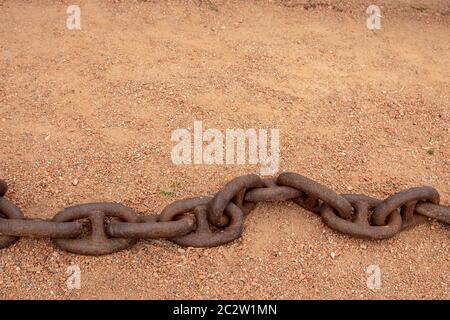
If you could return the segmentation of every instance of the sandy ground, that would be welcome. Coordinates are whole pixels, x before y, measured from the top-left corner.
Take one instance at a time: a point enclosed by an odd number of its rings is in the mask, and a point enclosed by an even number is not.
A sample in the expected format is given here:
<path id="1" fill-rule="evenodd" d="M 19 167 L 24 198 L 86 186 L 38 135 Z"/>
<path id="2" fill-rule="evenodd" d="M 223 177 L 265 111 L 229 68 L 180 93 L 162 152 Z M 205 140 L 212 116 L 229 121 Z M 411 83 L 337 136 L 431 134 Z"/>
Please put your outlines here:
<path id="1" fill-rule="evenodd" d="M 0 1 L 0 176 L 10 184 L 9 196 L 29 217 L 50 218 L 65 206 L 94 201 L 121 201 L 143 214 L 157 213 L 175 199 L 213 193 L 233 177 L 260 170 L 258 165 L 172 165 L 170 133 L 176 128 L 191 128 L 197 119 L 210 128 L 279 128 L 281 132 L 281 170 L 302 173 L 341 192 L 358 192 L 382 198 L 408 187 L 430 184 L 440 191 L 443 204 L 450 201 L 449 179 L 450 7 L 449 1 L 376 1 L 382 11 L 382 30 L 370 31 L 366 28 L 366 7 L 374 1 L 310 1 L 309 7 L 305 1 L 261 1 L 255 2 L 77 1 L 81 8 L 82 31 L 66 29 L 66 8 L 73 1 Z M 103 257 L 82 257 L 57 250 L 49 240 L 23 239 L 0 253 L 0 298 L 78 299 L 85 298 L 207 299 L 212 298 L 298 299 L 449 298 L 449 228 L 433 221 L 385 241 L 363 241 L 339 234 L 325 227 L 319 218 L 291 203 L 261 205 L 247 218 L 243 237 L 229 245 L 210 249 L 182 248 L 168 241 L 141 241 L 131 249 Z M 66 268 L 74 263 L 81 268 L 81 290 L 68 290 Z M 382 281 L 380 290 L 368 290 L 366 268 L 372 264 L 381 268 Z"/>

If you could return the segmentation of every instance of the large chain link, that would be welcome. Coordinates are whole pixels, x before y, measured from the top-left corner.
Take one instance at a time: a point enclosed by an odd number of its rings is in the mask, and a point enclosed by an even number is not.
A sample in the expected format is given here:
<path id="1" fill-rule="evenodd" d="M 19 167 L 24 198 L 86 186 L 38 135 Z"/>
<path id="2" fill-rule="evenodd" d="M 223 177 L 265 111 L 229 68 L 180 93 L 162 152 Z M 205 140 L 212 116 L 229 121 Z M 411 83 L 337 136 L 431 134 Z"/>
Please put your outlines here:
<path id="1" fill-rule="evenodd" d="M 138 215 L 133 209 L 117 203 L 98 203 L 84 204 L 67 208 L 57 214 L 52 220 L 26 219 L 19 208 L 4 197 L 8 189 L 5 181 L 0 180 L 0 249 L 10 246 L 21 237 L 40 237 L 51 238 L 59 248 L 74 253 L 86 255 L 104 255 L 128 248 L 139 239 L 168 239 L 182 246 L 199 247 L 210 247 L 222 245 L 234 241 L 242 235 L 245 216 L 254 209 L 259 202 L 292 200 L 303 208 L 320 216 L 327 226 L 339 232 L 364 239 L 383 239 L 393 237 L 401 231 L 410 228 L 431 218 L 450 225 L 450 208 L 439 204 L 440 198 L 437 190 L 429 186 L 412 188 L 397 193 L 384 200 L 357 194 L 339 194 L 324 185 L 296 173 L 285 172 L 274 178 L 261 179 L 259 176 L 252 174 L 234 178 L 212 197 L 198 197 L 175 201 L 164 208 L 159 215 Z"/>

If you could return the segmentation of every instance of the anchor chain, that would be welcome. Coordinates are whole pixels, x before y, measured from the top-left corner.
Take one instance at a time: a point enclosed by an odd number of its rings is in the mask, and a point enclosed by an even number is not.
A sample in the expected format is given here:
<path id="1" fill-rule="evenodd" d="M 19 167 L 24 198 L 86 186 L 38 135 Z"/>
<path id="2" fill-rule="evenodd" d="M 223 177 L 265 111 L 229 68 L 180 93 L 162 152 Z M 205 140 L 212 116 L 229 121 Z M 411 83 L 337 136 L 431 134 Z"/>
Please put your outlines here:
<path id="1" fill-rule="evenodd" d="M 297 173 L 285 172 L 274 178 L 261 179 L 258 175 L 251 174 L 238 177 L 230 181 L 212 197 L 206 196 L 178 200 L 165 207 L 159 215 L 139 215 L 133 209 L 119 203 L 99 203 L 83 204 L 67 208 L 57 214 L 51 220 L 33 219 L 26 218 L 18 207 L 5 198 L 8 188 L 5 181 L 0 180 L 0 249 L 11 246 L 22 237 L 50 238 L 62 250 L 84 255 L 104 255 L 126 249 L 135 244 L 138 239 L 168 239 L 181 246 L 200 247 L 213 247 L 229 243 L 242 236 L 245 217 L 261 202 L 273 202 L 292 201 L 304 209 L 320 216 L 325 225 L 338 232 L 359 238 L 380 240 L 393 237 L 403 230 L 409 229 L 431 218 L 450 225 L 450 207 L 441 205 L 438 191 L 429 186 L 411 188 L 397 193 L 383 200 L 360 194 L 340 194 L 321 184 Z"/>

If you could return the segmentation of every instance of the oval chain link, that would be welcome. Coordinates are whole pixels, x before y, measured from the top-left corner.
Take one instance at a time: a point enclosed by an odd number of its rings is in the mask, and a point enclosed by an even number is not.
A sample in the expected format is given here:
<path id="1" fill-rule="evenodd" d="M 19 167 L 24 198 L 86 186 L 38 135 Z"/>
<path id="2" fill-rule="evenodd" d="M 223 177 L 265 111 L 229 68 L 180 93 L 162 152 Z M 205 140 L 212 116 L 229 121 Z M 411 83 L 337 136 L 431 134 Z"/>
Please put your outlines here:
<path id="1" fill-rule="evenodd" d="M 320 209 L 320 205 L 319 200 L 325 202 L 336 210 L 341 218 L 350 219 L 353 213 L 353 209 L 350 203 L 344 198 L 331 189 L 308 178 L 299 174 L 287 172 L 281 174 L 276 181 L 278 185 L 287 186 L 294 188 L 302 192 L 302 196 L 296 199 L 295 202 L 307 210 L 318 213 Z"/>
<path id="2" fill-rule="evenodd" d="M 213 198 L 210 203 L 208 213 L 208 219 L 213 225 L 217 227 L 221 227 L 226 225 L 228 221 L 224 212 L 227 207 L 231 202 L 234 199 L 241 194 L 238 200 L 245 198 L 242 194 L 247 189 L 264 187 L 264 184 L 262 180 L 259 176 L 252 174 L 242 176 L 234 179 L 227 183 Z M 242 207 L 244 205 L 242 201 L 237 201 L 238 206 Z"/>
<path id="3" fill-rule="evenodd" d="M 439 194 L 436 189 L 426 186 L 422 187 L 411 188 L 397 193 L 386 199 L 375 208 L 372 218 L 372 222 L 376 225 L 383 225 L 386 223 L 386 219 L 389 214 L 395 210 L 400 208 L 403 222 L 402 229 L 408 229 L 419 224 L 424 222 L 427 219 L 423 215 L 415 214 L 416 205 L 419 201 L 424 202 L 429 202 L 435 204 L 439 204 L 440 198 Z"/>
<path id="4" fill-rule="evenodd" d="M 158 221 L 170 221 L 182 217 L 184 218 L 186 214 L 193 213 L 196 221 L 196 227 L 194 231 L 185 235 L 172 238 L 171 240 L 179 245 L 195 247 L 212 247 L 222 245 L 237 239 L 242 234 L 244 214 L 240 208 L 232 201 L 228 203 L 224 211 L 225 219 L 225 226 L 218 228 L 210 225 L 208 218 L 208 214 L 210 209 L 210 204 L 213 198 L 209 197 L 200 197 L 176 201 L 165 208 L 159 217 Z"/>
<path id="5" fill-rule="evenodd" d="M 67 222 L 89 218 L 91 229 L 88 235 L 81 238 L 71 239 L 55 238 L 54 241 L 57 246 L 66 251 L 86 255 L 101 255 L 108 254 L 128 248 L 136 242 L 136 239 L 114 238 L 109 238 L 105 230 L 105 222 L 106 218 L 117 218 L 129 222 L 138 222 L 138 216 L 132 209 L 120 204 L 112 203 L 94 203 L 75 206 L 66 209 L 58 213 L 52 220 L 56 222 Z"/>
<path id="6" fill-rule="evenodd" d="M 400 231 L 402 227 L 402 219 L 399 210 L 395 210 L 389 215 L 387 224 L 382 226 L 374 226 L 370 224 L 370 220 L 371 216 L 370 212 L 378 206 L 382 201 L 368 196 L 352 194 L 350 195 L 342 195 L 355 209 L 355 215 L 351 220 L 347 220 L 340 217 L 330 205 L 326 204 L 323 205 L 320 211 L 323 220 L 326 225 L 335 230 L 355 237 L 367 239 L 383 239 L 392 237 Z"/>

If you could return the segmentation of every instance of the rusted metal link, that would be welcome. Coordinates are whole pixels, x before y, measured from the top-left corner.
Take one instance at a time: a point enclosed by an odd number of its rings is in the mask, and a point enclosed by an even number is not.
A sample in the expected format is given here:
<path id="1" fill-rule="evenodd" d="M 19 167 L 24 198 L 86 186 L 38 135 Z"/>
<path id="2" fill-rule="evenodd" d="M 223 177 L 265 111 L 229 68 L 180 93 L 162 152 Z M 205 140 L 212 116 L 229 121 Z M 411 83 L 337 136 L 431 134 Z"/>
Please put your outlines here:
<path id="1" fill-rule="evenodd" d="M 255 209 L 258 203 L 246 201 L 246 196 L 248 189 L 241 189 L 243 190 L 239 191 L 235 197 L 233 197 L 231 201 L 235 204 L 241 209 L 245 216 L 247 215 Z M 221 219 L 226 218 L 225 214 Z"/>
<path id="2" fill-rule="evenodd" d="M 173 221 L 180 218 L 185 219 L 187 215 L 193 213 L 195 217 L 196 225 L 194 231 L 183 236 L 172 238 L 171 240 L 179 245 L 197 247 L 212 247 L 227 243 L 234 240 L 240 236 L 242 232 L 244 215 L 241 209 L 230 201 L 224 211 L 224 219 L 226 227 L 218 228 L 209 225 L 208 216 L 209 205 L 213 198 L 209 197 L 198 197 L 196 198 L 190 198 L 176 201 L 166 206 L 162 212 L 158 217 L 158 222 L 166 222 Z"/>
<path id="3" fill-rule="evenodd" d="M 175 201 L 164 208 L 160 215 L 156 217 L 158 222 L 167 222 L 172 221 L 188 213 L 193 212 L 194 208 L 201 205 L 205 205 L 209 203 L 212 199 L 212 197 L 197 197 L 193 198 L 189 198 Z"/>
<path id="4" fill-rule="evenodd" d="M 234 198 L 243 190 L 254 188 L 259 188 L 264 187 L 264 184 L 260 177 L 254 174 L 251 174 L 243 176 L 234 179 L 229 182 L 215 195 L 210 203 L 208 213 L 208 219 L 211 223 L 213 225 L 217 227 L 224 227 L 227 223 L 227 219 L 225 218 L 224 211 L 225 209 L 232 200 Z"/>
<path id="5" fill-rule="evenodd" d="M 445 223 L 450 225 L 450 207 L 445 206 L 441 205 L 437 205 L 432 203 L 425 202 L 421 202 L 416 205 L 415 212 L 421 215 L 429 217 Z"/>
<path id="6" fill-rule="evenodd" d="M 403 222 L 402 229 L 408 229 L 426 221 L 425 217 L 421 215 L 415 214 L 415 210 L 416 206 L 419 201 L 430 202 L 434 204 L 439 204 L 440 198 L 438 191 L 432 187 L 426 186 L 424 187 L 417 187 L 402 191 L 395 194 L 386 199 L 375 208 L 372 218 L 373 223 L 380 226 L 385 224 L 388 215 L 395 210 L 400 208 Z"/>
<path id="7" fill-rule="evenodd" d="M 278 186 L 275 181 L 276 180 L 272 178 L 263 180 L 265 187 L 261 188 L 256 188 L 248 190 L 245 195 L 245 201 L 252 202 L 278 201 L 284 201 L 298 198 L 302 196 L 302 192 L 294 188 L 286 186 Z"/>
<path id="8" fill-rule="evenodd" d="M 229 225 L 222 230 L 212 230 L 209 224 L 207 216 L 209 211 L 208 205 L 200 205 L 194 208 L 194 211 L 197 223 L 196 230 L 184 236 L 171 239 L 174 242 L 182 246 L 199 247 L 213 247 L 222 245 L 233 241 L 241 236 L 243 229 L 243 223 L 244 215 L 241 209 L 233 203 L 231 201 L 224 210 L 224 214 L 228 216 L 230 221 Z"/>
<path id="9" fill-rule="evenodd" d="M 0 196 L 0 217 L 5 217 L 7 219 L 24 219 L 24 216 L 20 209 L 12 203 L 5 198 Z M 3 235 L 0 231 L 0 249 L 10 246 L 19 240 L 19 237 L 11 235 Z"/>
<path id="10" fill-rule="evenodd" d="M 370 211 L 377 207 L 383 201 L 364 195 L 348 194 L 343 196 L 355 209 L 355 217 L 351 220 L 346 220 L 337 215 L 331 206 L 327 204 L 324 204 L 321 209 L 321 215 L 323 220 L 326 225 L 335 230 L 355 237 L 367 239 L 382 239 L 389 238 L 397 234 L 402 229 L 402 219 L 399 210 L 394 210 L 388 217 L 388 223 L 383 226 L 374 226 L 370 225 Z"/>
<path id="11" fill-rule="evenodd" d="M 159 218 L 156 216 L 148 218 L 141 216 L 138 223 L 120 222 L 111 222 L 107 228 L 107 232 L 111 237 L 118 238 L 152 239 L 165 238 L 170 238 L 182 236 L 193 231 L 195 228 L 195 219 L 192 217 L 185 217 L 179 220 L 164 222 L 155 221 Z"/>
<path id="12" fill-rule="evenodd" d="M 82 231 L 82 225 L 78 222 L 56 222 L 37 219 L 8 219 L 0 218 L 0 234 L 12 236 L 33 237 L 62 238 L 70 238 L 79 236 Z"/>
<path id="13" fill-rule="evenodd" d="M 321 200 L 335 209 L 341 218 L 350 219 L 353 213 L 353 209 L 350 203 L 344 198 L 332 190 L 304 176 L 294 173 L 287 172 L 279 175 L 278 179 L 276 181 L 277 185 L 288 186 L 294 188 L 305 194 L 301 197 L 295 199 L 295 202 L 304 208 L 315 213 L 319 212 L 319 205 L 318 200 Z"/>
<path id="14" fill-rule="evenodd" d="M 91 228 L 90 232 L 86 237 L 75 239 L 68 239 L 58 238 L 54 239 L 55 244 L 62 249 L 71 252 L 86 255 L 101 255 L 108 254 L 128 248 L 135 243 L 136 239 L 112 238 L 108 237 L 105 231 L 105 218 L 117 218 L 127 222 L 136 223 L 139 219 L 136 213 L 131 209 L 123 205 L 114 203 L 94 203 L 92 204 L 86 204 L 70 207 L 58 213 L 52 220 L 56 222 L 66 222 L 88 218 L 90 222 Z"/>

